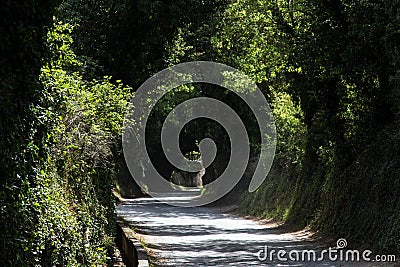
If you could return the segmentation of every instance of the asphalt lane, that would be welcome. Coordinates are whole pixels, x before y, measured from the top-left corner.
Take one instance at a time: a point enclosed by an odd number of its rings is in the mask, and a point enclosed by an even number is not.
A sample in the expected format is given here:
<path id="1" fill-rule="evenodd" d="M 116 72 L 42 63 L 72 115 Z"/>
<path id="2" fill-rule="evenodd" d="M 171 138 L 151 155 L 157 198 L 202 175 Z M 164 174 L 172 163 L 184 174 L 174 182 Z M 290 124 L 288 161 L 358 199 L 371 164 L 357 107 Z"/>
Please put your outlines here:
<path id="1" fill-rule="evenodd" d="M 176 267 L 191 266 L 236 266 L 240 267 L 255 266 L 397 266 L 393 264 L 382 264 L 370 263 L 363 261 L 359 262 L 331 260 L 327 251 L 321 258 L 322 251 L 330 248 L 325 244 L 312 240 L 303 232 L 284 232 L 274 224 L 267 224 L 239 217 L 224 211 L 220 208 L 200 207 L 193 207 L 187 208 L 168 205 L 161 202 L 163 198 L 140 198 L 126 200 L 116 207 L 117 214 L 129 223 L 134 230 L 138 239 L 145 243 L 151 266 L 172 266 Z M 176 202 L 187 201 L 190 196 L 173 196 L 169 195 L 164 197 Z M 333 251 L 332 256 L 340 257 L 340 253 Z M 345 249 L 344 251 L 343 258 L 347 257 Z M 279 249 L 286 252 L 279 254 Z M 312 258 L 315 251 L 315 259 Z"/>

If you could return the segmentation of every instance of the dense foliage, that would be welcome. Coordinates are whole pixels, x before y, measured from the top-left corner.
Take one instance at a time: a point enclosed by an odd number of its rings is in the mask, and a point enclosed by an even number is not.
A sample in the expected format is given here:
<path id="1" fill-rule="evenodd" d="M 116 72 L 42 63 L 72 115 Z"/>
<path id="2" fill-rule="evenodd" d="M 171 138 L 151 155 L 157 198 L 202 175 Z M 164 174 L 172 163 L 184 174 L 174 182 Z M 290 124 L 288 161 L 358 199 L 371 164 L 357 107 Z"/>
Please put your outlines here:
<path id="1" fill-rule="evenodd" d="M 267 180 L 255 193 L 244 195 L 240 208 L 242 212 L 271 217 L 298 225 L 310 224 L 334 236 L 346 237 L 353 242 L 373 245 L 385 250 L 399 250 L 399 215 L 400 201 L 396 193 L 399 189 L 399 97 L 399 64 L 398 60 L 399 16 L 400 1 L 342 1 L 338 0 L 320 1 L 247 1 L 237 0 L 226 4 L 225 8 L 217 11 L 212 20 L 197 28 L 181 27 L 176 31 L 176 36 L 167 48 L 167 58 L 175 62 L 202 59 L 224 62 L 244 71 L 257 82 L 271 104 L 277 125 L 278 137 L 278 150 L 272 170 Z M 228 95 L 223 98 L 239 112 L 243 104 Z M 258 135 L 253 124 L 247 124 L 250 136 Z M 240 188 L 245 191 L 247 183 L 241 183 Z M 221 153 L 230 153 L 225 145 Z M 244 121 L 252 121 L 247 114 Z M 256 147 L 251 155 L 258 155 Z M 207 132 L 197 128 L 205 136 Z"/>
<path id="2" fill-rule="evenodd" d="M 396 151 L 399 146 L 398 56 L 399 20 L 398 13 L 400 1 L 346 1 L 332 0 L 327 1 L 236 1 L 229 6 L 222 15 L 222 21 L 213 41 L 223 60 L 242 68 L 261 83 L 266 84 L 271 96 L 286 94 L 293 100 L 283 102 L 281 97 L 272 99 L 279 137 L 279 154 L 269 178 L 258 192 L 245 195 L 242 210 L 253 214 L 273 216 L 298 224 L 312 224 L 334 235 L 348 237 L 354 242 L 370 243 L 387 250 L 399 250 L 399 229 L 398 212 L 400 203 L 396 192 L 399 188 L 399 157 Z"/>
<path id="3" fill-rule="evenodd" d="M 2 96 L 2 107 L 5 116 L 2 120 L 2 179 L 0 195 L 1 219 L 1 249 L 0 260 L 4 266 L 72 266 L 79 265 L 83 266 L 104 265 L 107 257 L 113 251 L 114 237 L 114 206 L 111 191 L 114 187 L 117 170 L 116 161 L 120 152 L 119 143 L 121 128 L 126 102 L 132 91 L 118 81 L 112 84 L 109 77 L 92 80 L 83 79 L 94 70 L 86 66 L 84 61 L 71 50 L 73 26 L 55 20 L 47 19 L 47 34 L 37 36 L 38 40 L 29 39 L 24 42 L 27 46 L 36 45 L 46 52 L 37 56 L 35 64 L 31 64 L 24 59 L 32 57 L 32 51 L 21 57 L 22 71 L 14 70 L 3 80 L 5 87 Z M 13 82 L 13 73 L 19 75 L 15 80 L 21 84 Z M 30 25 L 28 22 L 25 30 L 29 32 Z M 6 64 L 2 70 L 8 71 Z"/>
<path id="4" fill-rule="evenodd" d="M 273 167 L 264 184 L 254 193 L 244 193 L 252 170 L 250 165 L 242 183 L 233 191 L 233 197 L 241 200 L 240 210 L 245 213 L 271 217 L 301 226 L 309 224 L 327 233 L 356 242 L 373 245 L 383 250 L 400 251 L 400 157 L 400 103 L 399 40 L 400 28 L 400 1 L 344 0 L 309 1 L 257 0 L 208 1 L 204 0 L 172 1 L 159 0 L 89 1 L 66 0 L 62 1 L 23 1 L 15 4 L 8 1 L 2 5 L 0 47 L 2 51 L 0 107 L 1 111 L 0 184 L 0 262 L 7 266 L 104 265 L 113 242 L 114 218 L 111 191 L 121 164 L 120 132 L 126 103 L 140 83 L 159 70 L 177 63 L 194 60 L 211 60 L 225 63 L 246 72 L 259 86 L 272 106 L 278 133 L 277 152 Z M 149 149 L 159 170 L 168 177 L 174 171 L 162 153 L 158 138 L 163 119 L 174 106 L 187 99 L 198 96 L 211 96 L 227 103 L 235 109 L 245 123 L 250 136 L 252 161 L 257 158 L 259 134 L 254 118 L 246 105 L 235 95 L 210 85 L 187 85 L 165 96 L 152 113 L 148 133 L 154 140 Z M 215 162 L 207 169 L 204 182 L 212 182 L 224 169 L 231 148 L 223 128 L 209 121 L 195 121 L 184 129 L 181 138 L 184 153 L 197 150 L 198 140 L 208 136 L 216 140 L 219 152 Z"/>

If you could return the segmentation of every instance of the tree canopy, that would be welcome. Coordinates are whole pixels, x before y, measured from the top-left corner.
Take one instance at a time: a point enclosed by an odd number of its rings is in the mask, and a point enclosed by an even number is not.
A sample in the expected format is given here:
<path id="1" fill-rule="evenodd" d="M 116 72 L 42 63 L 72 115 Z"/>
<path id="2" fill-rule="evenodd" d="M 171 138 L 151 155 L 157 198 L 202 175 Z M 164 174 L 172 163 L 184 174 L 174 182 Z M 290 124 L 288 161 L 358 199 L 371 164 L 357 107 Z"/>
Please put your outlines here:
<path id="1" fill-rule="evenodd" d="M 128 101 L 142 82 L 160 70 L 181 62 L 200 60 L 221 62 L 243 71 L 256 82 L 272 107 L 278 134 L 276 157 L 271 171 L 262 186 L 253 193 L 245 192 L 252 171 L 249 167 L 243 180 L 227 198 L 240 200 L 239 210 L 244 213 L 269 217 L 302 226 L 310 224 L 328 234 L 349 238 L 361 244 L 369 244 L 386 251 L 400 251 L 400 126 L 400 47 L 400 1 L 344 0 L 307 1 L 299 0 L 200 0 L 123 0 L 79 1 L 75 0 L 6 2 L 2 4 L 0 45 L 2 53 L 0 70 L 1 94 L 0 219 L 2 234 L 0 245 L 0 261 L 7 266 L 89 266 L 105 264 L 112 251 L 115 219 L 111 190 L 117 186 L 117 178 L 123 167 L 121 148 L 121 128 Z M 162 122 L 173 107 L 187 99 L 200 96 L 210 96 L 229 104 L 245 123 L 250 138 L 251 158 L 259 156 L 259 130 L 248 106 L 235 95 L 215 86 L 204 84 L 192 84 L 178 88 L 163 98 L 153 111 L 148 132 L 151 139 L 149 150 L 161 173 L 168 177 L 175 170 L 166 159 L 160 144 Z M 205 182 L 213 182 L 225 168 L 230 151 L 229 140 L 223 128 L 208 120 L 195 120 L 182 131 L 181 144 L 185 153 L 198 152 L 198 141 L 207 136 L 218 141 L 218 157 L 206 171 Z"/>

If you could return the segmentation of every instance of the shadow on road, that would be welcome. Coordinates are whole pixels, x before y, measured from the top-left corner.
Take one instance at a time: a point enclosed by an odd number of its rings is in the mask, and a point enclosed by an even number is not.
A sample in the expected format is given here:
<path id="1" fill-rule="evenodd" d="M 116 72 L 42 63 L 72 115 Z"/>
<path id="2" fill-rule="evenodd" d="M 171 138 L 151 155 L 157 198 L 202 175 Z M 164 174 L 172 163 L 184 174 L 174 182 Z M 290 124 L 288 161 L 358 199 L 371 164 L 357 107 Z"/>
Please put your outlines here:
<path id="1" fill-rule="evenodd" d="M 150 261 L 156 266 L 172 266 L 176 267 L 187 266 L 300 266 L 394 266 L 392 265 L 375 265 L 364 262 L 354 263 L 347 262 L 329 261 L 327 255 L 323 261 L 304 261 L 300 262 L 286 261 L 278 261 L 277 251 L 282 249 L 288 253 L 293 250 L 299 251 L 304 250 L 315 250 L 317 260 L 323 249 L 328 249 L 324 244 L 312 241 L 307 237 L 285 232 L 278 228 L 270 225 L 264 225 L 255 221 L 238 217 L 222 212 L 218 209 L 205 207 L 194 207 L 188 208 L 171 206 L 160 202 L 164 199 L 146 198 L 139 198 L 125 201 L 116 208 L 117 214 L 131 225 L 141 240 L 145 242 Z M 170 201 L 172 197 L 178 201 L 186 201 L 188 196 L 182 197 L 168 195 Z M 257 255 L 264 256 L 267 245 L 268 257 L 264 260 L 260 260 Z M 269 257 L 272 250 L 276 250 L 271 260 Z M 261 249 L 263 253 L 258 253 Z"/>

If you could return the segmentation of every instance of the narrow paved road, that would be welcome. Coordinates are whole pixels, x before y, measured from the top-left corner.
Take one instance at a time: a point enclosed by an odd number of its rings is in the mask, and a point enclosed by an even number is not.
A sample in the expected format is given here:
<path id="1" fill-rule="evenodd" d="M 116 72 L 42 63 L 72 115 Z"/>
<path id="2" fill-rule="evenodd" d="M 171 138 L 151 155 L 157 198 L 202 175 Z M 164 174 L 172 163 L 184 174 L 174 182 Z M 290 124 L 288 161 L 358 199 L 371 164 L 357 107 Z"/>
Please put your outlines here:
<path id="1" fill-rule="evenodd" d="M 272 261 L 268 258 L 264 260 L 260 260 L 257 255 L 260 250 L 265 250 L 265 246 L 268 246 L 268 255 L 273 250 L 284 249 L 288 253 L 292 250 L 315 250 L 318 256 L 322 249 L 328 248 L 320 243 L 312 242 L 307 236 L 296 233 L 284 233 L 275 226 L 263 224 L 252 220 L 242 218 L 223 212 L 218 208 L 200 207 L 184 208 L 167 205 L 153 198 L 140 198 L 125 201 L 117 207 L 117 214 L 131 224 L 139 239 L 146 243 L 150 262 L 156 266 L 172 266 L 176 267 L 187 266 L 235 266 L 239 267 L 250 266 L 395 266 L 393 265 L 376 265 L 364 263 L 353 264 L 342 262 L 329 262 L 327 254 L 325 260 L 316 262 L 308 261 L 302 262 L 278 261 L 276 252 Z M 185 201 L 185 197 L 175 197 L 175 201 Z M 264 257 L 264 252 L 259 255 Z"/>

